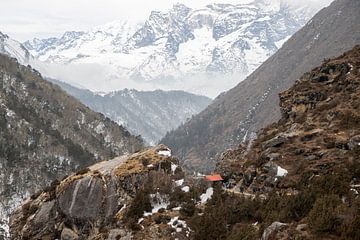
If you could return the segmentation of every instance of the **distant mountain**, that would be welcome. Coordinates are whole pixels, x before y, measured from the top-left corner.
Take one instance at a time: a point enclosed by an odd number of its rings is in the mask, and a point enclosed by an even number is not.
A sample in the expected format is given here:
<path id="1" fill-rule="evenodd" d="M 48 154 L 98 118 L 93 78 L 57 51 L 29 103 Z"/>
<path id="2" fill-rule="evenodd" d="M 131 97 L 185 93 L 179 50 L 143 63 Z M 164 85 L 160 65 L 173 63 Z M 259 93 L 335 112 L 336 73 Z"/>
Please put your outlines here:
<path id="1" fill-rule="evenodd" d="M 262 65 L 244 81 L 234 88 L 218 97 L 207 109 L 176 130 L 169 133 L 162 141 L 173 149 L 175 153 L 183 160 L 188 169 L 195 169 L 205 171 L 213 169 L 220 153 L 229 148 L 237 146 L 240 142 L 251 140 L 257 131 L 272 122 L 276 121 L 281 117 L 278 108 L 278 93 L 288 88 L 305 72 L 320 64 L 323 60 L 340 54 L 352 48 L 360 42 L 360 0 L 337 0 L 328 7 L 322 10 L 305 26 L 285 43 L 282 48 Z"/>
<path id="2" fill-rule="evenodd" d="M 16 59 L 0 54 L 0 184 L 0 228 L 6 220 L 7 214 L 19 205 L 24 197 L 28 197 L 37 190 L 49 184 L 54 180 L 60 178 L 84 168 L 100 160 L 106 160 L 119 155 L 131 153 L 143 148 L 143 142 L 141 138 L 132 136 L 129 132 L 101 114 L 92 111 L 74 98 L 68 95 L 59 87 L 43 79 L 39 73 L 30 67 L 21 66 Z M 2 234 L 2 230 L 0 229 L 0 239 Z"/>
<path id="3" fill-rule="evenodd" d="M 207 107 L 210 103 L 212 99 L 180 91 L 171 91 L 167 92 L 159 90 L 149 92 L 145 92 L 127 89 L 107 94 L 96 94 L 88 90 L 77 88 L 63 82 L 50 79 L 48 80 L 60 86 L 69 94 L 78 99 L 93 110 L 103 114 L 119 124 L 124 126 L 132 133 L 136 135 L 141 135 L 149 144 L 154 145 L 169 131 L 175 129 L 187 120 Z"/>
<path id="4" fill-rule="evenodd" d="M 97 27 L 87 32 L 66 32 L 61 38 L 34 39 L 24 43 L 25 47 L 39 60 L 46 63 L 44 75 L 70 83 L 76 83 L 95 91 L 112 91 L 116 89 L 132 88 L 144 90 L 152 90 L 157 89 L 170 90 L 177 89 L 215 97 L 221 92 L 232 87 L 253 71 L 263 62 L 280 48 L 284 42 L 313 16 L 318 9 L 311 6 L 293 7 L 281 0 L 257 0 L 252 3 L 235 5 L 225 4 L 212 4 L 200 9 L 192 9 L 182 4 L 177 4 L 167 12 L 153 11 L 144 23 L 131 23 L 127 21 L 119 21 Z M 218 75 L 222 76 L 220 81 Z"/>
<path id="5" fill-rule="evenodd" d="M 33 60 L 33 58 L 29 52 L 22 44 L 15 40 L 11 38 L 7 35 L 0 32 L 0 53 L 5 54 L 12 57 L 17 59 L 20 63 L 25 65 L 31 63 L 29 62 Z"/>

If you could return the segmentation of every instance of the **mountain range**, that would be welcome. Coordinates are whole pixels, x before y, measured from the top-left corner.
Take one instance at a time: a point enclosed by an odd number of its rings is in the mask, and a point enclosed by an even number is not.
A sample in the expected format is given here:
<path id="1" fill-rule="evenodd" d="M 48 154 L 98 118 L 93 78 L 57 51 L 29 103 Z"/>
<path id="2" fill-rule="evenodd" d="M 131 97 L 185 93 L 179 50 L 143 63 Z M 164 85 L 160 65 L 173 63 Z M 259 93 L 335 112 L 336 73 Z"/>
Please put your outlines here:
<path id="1" fill-rule="evenodd" d="M 176 128 L 194 115 L 200 112 L 210 104 L 211 99 L 206 97 L 192 94 L 181 91 L 164 91 L 160 90 L 152 91 L 139 91 L 132 89 L 127 89 L 104 94 L 97 94 L 85 89 L 77 88 L 66 83 L 48 78 L 48 80 L 58 85 L 70 95 L 76 98 L 94 111 L 102 113 L 120 125 L 125 126 L 133 135 L 141 135 L 146 142 L 151 145 L 155 145 L 167 132 Z"/>
<path id="2" fill-rule="evenodd" d="M 118 21 L 94 28 L 85 32 L 68 31 L 61 38 L 35 39 L 27 41 L 23 44 L 36 59 L 42 62 L 41 72 L 46 76 L 95 91 L 102 91 L 107 92 L 127 88 L 134 88 L 140 90 L 152 90 L 156 89 L 171 90 L 177 89 L 213 97 L 237 84 L 280 48 L 283 43 L 312 17 L 318 9 L 310 5 L 303 5 L 296 8 L 281 0 L 257 0 L 248 4 L 213 4 L 197 9 L 192 9 L 182 4 L 175 4 L 171 10 L 165 12 L 153 11 L 147 19 L 139 23 L 132 23 L 128 21 Z"/>
<path id="3" fill-rule="evenodd" d="M 256 136 L 257 131 L 280 118 L 280 112 L 278 108 L 278 94 L 288 88 L 305 72 L 320 64 L 325 59 L 338 55 L 360 43 L 360 22 L 356 19 L 360 18 L 360 2 L 356 0 L 336 0 L 328 7 L 318 13 L 299 31 L 290 38 L 277 53 L 272 56 L 244 81 L 239 84 L 234 88 L 216 98 L 209 107 L 176 130 L 167 134 L 161 142 L 171 147 L 176 155 L 183 161 L 187 169 L 202 171 L 210 171 L 214 169 L 216 161 L 220 159 L 222 151 L 235 147 L 242 142 L 251 142 Z"/>

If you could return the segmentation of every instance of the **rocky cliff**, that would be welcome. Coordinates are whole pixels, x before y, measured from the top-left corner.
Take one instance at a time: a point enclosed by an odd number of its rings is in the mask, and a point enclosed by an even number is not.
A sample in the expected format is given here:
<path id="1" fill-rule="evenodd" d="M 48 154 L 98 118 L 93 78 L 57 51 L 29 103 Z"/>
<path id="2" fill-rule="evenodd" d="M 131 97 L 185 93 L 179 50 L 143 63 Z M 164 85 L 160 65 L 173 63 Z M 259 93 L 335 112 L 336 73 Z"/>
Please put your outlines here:
<path id="1" fill-rule="evenodd" d="M 56 86 L 44 80 L 38 72 L 30 67 L 21 66 L 16 60 L 0 54 L 0 183 L 0 215 L 2 219 L 13 209 L 19 205 L 23 198 L 28 196 L 52 181 L 83 168 L 98 161 L 138 150 L 144 146 L 141 138 L 132 136 L 129 132 L 102 115 L 94 112 Z"/>
<path id="2" fill-rule="evenodd" d="M 278 93 L 287 89 L 304 73 L 319 65 L 326 58 L 336 57 L 360 43 L 360 23 L 358 19 L 360 15 L 360 2 L 356 0 L 336 0 L 328 7 L 322 10 L 299 31 L 290 38 L 277 53 L 272 56 L 251 75 L 237 86 L 224 94 L 220 95 L 209 107 L 182 126 L 167 135 L 162 142 L 171 147 L 176 155 L 183 161 L 187 168 L 205 171 L 213 169 L 222 152 L 237 145 L 240 141 L 252 139 L 257 131 L 280 118 L 280 112 L 278 108 Z"/>
<path id="3" fill-rule="evenodd" d="M 54 182 L 51 186 L 28 199 L 11 217 L 11 239 L 18 239 L 155 239 L 166 239 L 171 236 L 171 226 L 166 224 L 160 228 L 150 226 L 145 223 L 152 220 L 159 211 L 163 213 L 166 209 L 169 201 L 172 185 L 176 186 L 174 180 L 183 176 L 176 159 L 171 157 L 171 151 L 165 146 L 159 146 L 131 155 L 127 155 L 96 164 L 59 182 Z M 143 227 L 142 231 L 133 231 L 139 227 Z"/>

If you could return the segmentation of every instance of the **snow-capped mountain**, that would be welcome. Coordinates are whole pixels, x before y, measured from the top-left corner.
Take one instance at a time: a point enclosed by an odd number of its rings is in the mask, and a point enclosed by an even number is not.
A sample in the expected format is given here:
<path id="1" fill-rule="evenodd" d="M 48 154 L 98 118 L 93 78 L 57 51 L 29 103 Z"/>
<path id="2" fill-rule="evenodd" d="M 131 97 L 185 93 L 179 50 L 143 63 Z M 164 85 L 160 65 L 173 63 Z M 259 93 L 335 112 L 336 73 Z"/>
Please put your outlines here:
<path id="1" fill-rule="evenodd" d="M 5 54 L 9 56 L 17 59 L 20 63 L 25 65 L 29 63 L 33 60 L 33 58 L 29 52 L 22 44 L 15 40 L 11 38 L 7 35 L 0 32 L 0 53 Z"/>
<path id="2" fill-rule="evenodd" d="M 225 4 L 212 4 L 200 9 L 192 9 L 182 4 L 177 4 L 167 12 L 153 11 L 144 23 L 133 23 L 126 21 L 119 21 L 97 27 L 87 32 L 66 32 L 61 38 L 35 39 L 24 43 L 25 47 L 37 58 L 46 63 L 43 71 L 45 75 L 71 83 L 76 83 L 95 91 L 110 91 L 127 88 L 133 88 L 143 90 L 151 90 L 159 88 L 164 90 L 177 89 L 214 96 L 233 86 L 254 70 L 280 47 L 288 38 L 308 21 L 318 9 L 312 6 L 293 7 L 280 0 L 256 0 L 252 3 L 235 5 Z M 221 80 L 217 79 L 218 74 L 227 74 Z"/>

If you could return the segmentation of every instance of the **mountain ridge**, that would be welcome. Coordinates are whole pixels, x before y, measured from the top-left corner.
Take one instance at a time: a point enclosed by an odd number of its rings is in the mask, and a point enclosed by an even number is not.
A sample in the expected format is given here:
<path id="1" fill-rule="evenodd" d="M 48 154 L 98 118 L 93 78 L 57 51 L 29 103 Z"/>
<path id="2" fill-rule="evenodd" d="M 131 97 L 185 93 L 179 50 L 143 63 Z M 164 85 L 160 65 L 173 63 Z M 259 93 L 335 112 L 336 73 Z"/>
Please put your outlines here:
<path id="1" fill-rule="evenodd" d="M 68 32 L 58 39 L 51 38 L 46 40 L 26 41 L 25 45 L 36 58 L 46 63 L 44 67 L 48 72 L 48 77 L 68 82 L 77 80 L 70 78 L 72 71 L 59 73 L 55 70 L 62 65 L 75 65 L 78 72 L 89 70 L 87 66 L 96 66 L 106 77 L 102 79 L 106 83 L 93 82 L 91 75 L 85 79 L 77 82 L 94 91 L 110 91 L 115 89 L 132 88 L 137 88 L 141 90 L 152 90 L 159 88 L 164 90 L 177 89 L 214 97 L 223 91 L 229 89 L 254 70 L 267 58 L 277 51 L 282 42 L 307 22 L 316 11 L 310 7 L 293 9 L 281 1 L 269 2 L 258 0 L 251 4 L 212 4 L 200 9 L 192 9 L 182 4 L 176 4 L 168 12 L 153 11 L 143 24 L 133 24 L 122 21 L 112 24 L 98 27 L 86 32 Z M 229 75 L 220 82 L 215 79 L 224 74 Z M 121 29 L 125 29 L 121 33 L 115 34 Z"/>
<path id="2" fill-rule="evenodd" d="M 278 102 L 277 94 L 286 89 L 303 73 L 320 63 L 323 59 L 338 55 L 348 50 L 360 42 L 360 28 L 359 23 L 356 19 L 360 12 L 360 2 L 352 0 L 336 0 L 328 7 L 322 10 L 299 31 L 290 38 L 277 53 L 272 56 L 244 81 L 232 89 L 216 98 L 209 107 L 176 130 L 167 134 L 161 142 L 172 148 L 174 152 L 184 163 L 190 169 L 195 169 L 203 171 L 211 171 L 224 150 L 234 147 L 245 138 L 251 139 L 256 132 L 266 125 L 279 119 L 280 113 L 276 106 Z"/>
<path id="3" fill-rule="evenodd" d="M 76 98 L 96 112 L 100 112 L 114 121 L 123 126 L 135 135 L 141 135 L 148 144 L 154 145 L 165 135 L 167 131 L 174 129 L 191 117 L 198 113 L 211 103 L 209 98 L 188 93 L 181 91 L 164 91 L 160 90 L 150 91 L 139 91 L 132 89 L 126 89 L 109 93 L 94 93 L 85 89 L 80 89 L 59 81 L 48 79 L 50 81 L 58 85 L 68 93 Z"/>

